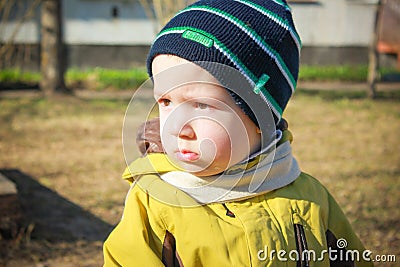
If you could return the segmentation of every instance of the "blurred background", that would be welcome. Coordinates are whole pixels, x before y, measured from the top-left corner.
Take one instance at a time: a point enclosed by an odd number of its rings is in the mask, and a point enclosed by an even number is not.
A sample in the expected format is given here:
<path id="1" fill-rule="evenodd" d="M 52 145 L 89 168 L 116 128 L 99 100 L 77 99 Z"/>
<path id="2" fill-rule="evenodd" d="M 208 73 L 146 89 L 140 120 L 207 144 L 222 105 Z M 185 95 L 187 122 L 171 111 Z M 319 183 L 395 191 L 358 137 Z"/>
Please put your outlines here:
<path id="1" fill-rule="evenodd" d="M 156 34 L 174 13 L 192 2 L 181 0 L 0 0 L 0 248 L 0 266 L 98 266 L 102 264 L 102 242 L 120 218 L 128 185 L 119 178 L 126 165 L 123 152 L 121 135 L 126 108 L 135 92 L 148 78 L 145 68 L 147 52 Z M 328 188 L 341 205 L 367 248 L 375 255 L 383 256 L 376 266 L 396 266 L 394 259 L 400 260 L 400 212 L 398 208 L 400 188 L 400 162 L 398 133 L 400 129 L 400 0 L 293 0 L 288 2 L 292 10 L 296 26 L 303 43 L 298 89 L 284 114 L 294 135 L 294 152 L 304 170 L 319 178 Z M 138 103 L 138 111 L 152 101 L 151 88 L 147 88 L 147 94 Z M 138 113 L 137 126 L 141 123 Z"/>

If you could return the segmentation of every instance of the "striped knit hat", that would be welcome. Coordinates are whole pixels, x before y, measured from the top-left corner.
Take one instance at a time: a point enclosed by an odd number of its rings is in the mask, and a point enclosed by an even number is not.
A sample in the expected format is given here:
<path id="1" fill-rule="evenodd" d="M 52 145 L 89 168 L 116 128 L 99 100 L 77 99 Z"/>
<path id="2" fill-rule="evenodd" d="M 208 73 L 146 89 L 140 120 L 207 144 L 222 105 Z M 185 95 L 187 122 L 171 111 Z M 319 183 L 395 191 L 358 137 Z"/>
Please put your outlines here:
<path id="1" fill-rule="evenodd" d="M 289 99 L 294 92 L 297 83 L 301 42 L 293 22 L 290 9 L 285 0 L 201 0 L 177 13 L 160 32 L 151 47 L 147 61 L 147 66 L 150 77 L 152 76 L 151 64 L 155 56 L 162 54 L 169 54 L 177 56 L 198 64 L 215 76 L 221 82 L 222 78 L 207 64 L 201 64 L 197 62 L 216 62 L 234 68 L 241 73 L 250 87 L 247 87 L 247 95 L 252 95 L 243 101 L 243 92 L 230 92 L 236 102 L 249 117 L 258 125 L 253 106 L 264 103 L 264 113 L 266 103 L 272 111 L 275 123 L 279 122 Z"/>

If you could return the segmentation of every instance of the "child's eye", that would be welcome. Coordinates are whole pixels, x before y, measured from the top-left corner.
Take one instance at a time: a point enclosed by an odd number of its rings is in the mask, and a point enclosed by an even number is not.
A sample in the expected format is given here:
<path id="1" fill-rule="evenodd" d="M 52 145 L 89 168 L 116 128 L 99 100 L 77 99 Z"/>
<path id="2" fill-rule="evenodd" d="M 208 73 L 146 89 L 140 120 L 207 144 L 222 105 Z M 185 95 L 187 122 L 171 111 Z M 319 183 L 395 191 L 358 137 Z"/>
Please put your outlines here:
<path id="1" fill-rule="evenodd" d="M 171 104 L 171 100 L 167 99 L 159 99 L 158 102 L 161 106 L 166 107 L 167 107 Z"/>
<path id="2" fill-rule="evenodd" d="M 196 108 L 200 109 L 204 109 L 202 110 L 207 109 L 211 107 L 207 104 L 198 102 L 196 104 Z"/>

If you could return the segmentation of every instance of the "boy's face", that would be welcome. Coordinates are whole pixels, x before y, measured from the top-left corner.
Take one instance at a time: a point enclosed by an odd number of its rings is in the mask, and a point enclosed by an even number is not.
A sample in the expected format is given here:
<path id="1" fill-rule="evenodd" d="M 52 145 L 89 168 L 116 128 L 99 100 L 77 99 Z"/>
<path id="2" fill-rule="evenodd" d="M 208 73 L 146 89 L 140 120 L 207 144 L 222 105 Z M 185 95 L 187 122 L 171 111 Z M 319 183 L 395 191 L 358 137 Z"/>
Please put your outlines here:
<path id="1" fill-rule="evenodd" d="M 154 96 L 159 106 L 160 118 L 160 132 L 164 148 L 169 157 L 180 167 L 199 176 L 207 176 L 221 173 L 229 167 L 239 162 L 260 148 L 261 137 L 258 128 L 242 110 L 237 106 L 227 90 L 220 86 L 216 79 L 207 72 L 195 64 L 178 57 L 169 55 L 159 55 L 153 61 L 152 65 L 154 84 Z M 172 80 L 178 83 L 171 82 Z"/>

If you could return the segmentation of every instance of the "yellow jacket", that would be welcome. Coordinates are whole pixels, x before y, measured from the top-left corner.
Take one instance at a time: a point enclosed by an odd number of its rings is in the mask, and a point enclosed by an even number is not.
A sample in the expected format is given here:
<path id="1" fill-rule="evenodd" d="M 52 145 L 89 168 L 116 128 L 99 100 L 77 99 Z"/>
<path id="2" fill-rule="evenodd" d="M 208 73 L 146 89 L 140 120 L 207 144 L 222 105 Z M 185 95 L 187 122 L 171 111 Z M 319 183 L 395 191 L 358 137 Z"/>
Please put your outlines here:
<path id="1" fill-rule="evenodd" d="M 120 222 L 109 236 L 104 245 L 104 266 L 279 266 L 328 266 L 335 261 L 337 265 L 330 266 L 352 266 L 352 258 L 357 266 L 372 266 L 372 262 L 365 261 L 369 253 L 364 248 L 342 211 L 327 190 L 315 178 L 303 173 L 291 184 L 268 193 L 240 201 L 202 205 L 195 205 L 194 200 L 184 193 L 160 179 L 156 172 L 162 173 L 174 170 L 163 154 L 152 154 L 134 161 L 129 169 L 136 172 L 126 171 L 123 177 L 133 184 L 127 196 L 123 216 Z"/>

